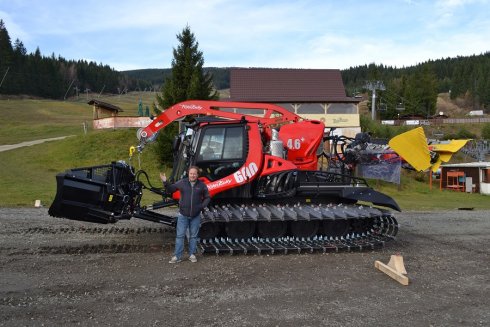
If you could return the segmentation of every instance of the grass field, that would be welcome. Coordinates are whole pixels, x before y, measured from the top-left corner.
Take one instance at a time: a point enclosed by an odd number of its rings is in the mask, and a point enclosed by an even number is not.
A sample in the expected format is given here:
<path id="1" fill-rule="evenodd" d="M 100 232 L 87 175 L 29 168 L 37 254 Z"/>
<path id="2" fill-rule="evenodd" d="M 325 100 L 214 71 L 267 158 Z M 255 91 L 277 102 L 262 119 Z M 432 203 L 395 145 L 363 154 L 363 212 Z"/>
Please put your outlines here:
<path id="1" fill-rule="evenodd" d="M 420 181 L 420 175 L 415 180 L 413 172 L 402 171 L 401 186 L 394 185 L 386 182 L 381 182 L 371 181 L 370 185 L 377 190 L 393 197 L 404 211 L 410 211 L 450 210 L 462 208 L 490 209 L 490 196 L 486 195 L 451 191 L 452 190 L 439 190 L 439 180 L 434 180 L 431 188 L 428 180 L 428 176 L 424 176 L 424 181 Z"/>
<path id="2" fill-rule="evenodd" d="M 90 123 L 92 116 L 92 111 L 90 106 L 86 104 L 83 106 L 79 103 L 44 100 L 0 100 L 0 111 L 2 118 L 0 121 L 0 144 L 13 144 L 25 141 L 70 135 L 79 134 L 83 132 L 83 122 Z"/>
<path id="3" fill-rule="evenodd" d="M 26 141 L 47 138 L 71 135 L 76 135 L 84 133 L 84 122 L 90 130 L 93 116 L 93 107 L 87 104 L 88 100 L 93 98 L 108 102 L 120 107 L 123 111 L 123 115 L 128 116 L 136 116 L 138 112 L 138 102 L 141 97 L 144 109 L 148 105 L 151 112 L 152 104 L 155 98 L 155 94 L 148 92 L 135 93 L 112 96 L 103 96 L 99 97 L 96 93 L 86 97 L 85 95 L 65 101 L 25 99 L 0 100 L 0 113 L 2 118 L 0 121 L 0 145 L 20 143 Z"/>
<path id="4" fill-rule="evenodd" d="M 0 172 L 1 187 L 0 198 L 0 206 L 31 206 L 37 198 L 44 204 L 50 204 L 54 198 L 56 191 L 55 174 L 71 168 L 107 164 L 113 161 L 124 160 L 129 163 L 129 147 L 136 144 L 136 129 L 125 129 L 112 131 L 96 131 L 90 132 L 86 135 L 80 134 L 58 141 L 47 142 L 42 144 L 8 151 L 0 152 L 0 160 L 2 168 Z M 160 169 L 151 144 L 139 157 L 135 155 L 130 163 L 138 169 L 139 165 L 150 175 L 152 184 L 160 186 L 158 175 Z M 150 203 L 156 198 L 148 197 Z"/>
<path id="5" fill-rule="evenodd" d="M 83 128 L 84 121 L 91 127 L 92 107 L 88 105 L 86 99 L 80 96 L 80 98 L 68 101 L 34 100 L 0 100 L 0 112 L 2 116 L 0 123 L 0 145 L 19 143 L 25 141 L 61 136 L 74 135 L 63 140 L 43 143 L 38 145 L 0 152 L 0 206 L 32 206 L 37 198 L 45 205 L 50 205 L 54 198 L 56 191 L 55 175 L 71 168 L 107 164 L 113 161 L 129 159 L 129 146 L 137 144 L 136 129 L 129 129 L 94 131 L 90 127 L 85 135 Z M 416 179 L 412 173 L 404 173 L 401 187 L 392 184 L 373 181 L 369 182 L 374 188 L 395 198 L 403 210 L 430 210 L 453 209 L 460 207 L 469 207 L 479 209 L 490 209 L 490 197 L 478 194 L 470 194 L 446 191 L 440 191 L 435 183 L 433 189 L 429 190 L 428 182 L 420 181 L 420 176 Z M 154 101 L 154 93 L 133 93 L 131 94 L 99 99 L 122 107 L 125 115 L 137 114 L 138 100 L 142 99 L 144 106 L 149 105 Z M 160 166 L 151 143 L 139 157 L 136 154 L 131 163 L 137 168 L 147 171 L 154 185 L 160 185 L 158 174 L 159 170 L 170 170 Z M 144 205 L 156 201 L 158 196 L 145 192 Z"/>

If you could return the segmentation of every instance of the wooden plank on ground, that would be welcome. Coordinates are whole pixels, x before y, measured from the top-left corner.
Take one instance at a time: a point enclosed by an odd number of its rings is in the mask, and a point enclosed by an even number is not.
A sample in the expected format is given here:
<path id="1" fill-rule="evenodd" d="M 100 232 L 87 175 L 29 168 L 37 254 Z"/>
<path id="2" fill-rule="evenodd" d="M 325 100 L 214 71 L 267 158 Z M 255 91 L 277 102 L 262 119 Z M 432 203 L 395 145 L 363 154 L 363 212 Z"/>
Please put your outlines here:
<path id="1" fill-rule="evenodd" d="M 375 268 L 383 272 L 400 283 L 400 284 L 405 285 L 405 286 L 409 284 L 409 279 L 403 273 L 398 271 L 395 269 L 379 261 L 375 261 Z"/>

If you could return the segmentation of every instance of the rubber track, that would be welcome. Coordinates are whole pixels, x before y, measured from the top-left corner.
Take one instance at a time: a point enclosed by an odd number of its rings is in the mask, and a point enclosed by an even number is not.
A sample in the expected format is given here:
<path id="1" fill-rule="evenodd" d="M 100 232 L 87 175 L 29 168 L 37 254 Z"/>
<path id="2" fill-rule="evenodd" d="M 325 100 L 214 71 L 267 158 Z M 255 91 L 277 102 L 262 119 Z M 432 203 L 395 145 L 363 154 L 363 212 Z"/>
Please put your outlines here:
<path id="1" fill-rule="evenodd" d="M 224 207 L 213 206 L 203 214 L 203 223 L 209 222 L 260 221 L 300 221 L 332 219 L 332 211 L 335 218 L 341 220 L 363 219 L 367 217 L 374 218 L 375 222 L 371 229 L 357 234 L 350 234 L 339 237 L 327 237 L 321 234 L 311 238 L 296 238 L 288 236 L 280 238 L 260 238 L 254 237 L 242 240 L 226 238 L 202 239 L 199 246 L 202 254 L 276 254 L 326 252 L 348 252 L 380 249 L 388 242 L 394 239 L 398 230 L 398 225 L 395 218 L 388 212 L 376 208 L 361 206 L 341 205 L 337 206 L 299 205 L 294 206 L 270 205 L 248 206 L 228 205 Z M 132 253 L 157 252 L 161 251 L 161 244 L 99 244 L 87 245 L 44 246 L 34 249 L 5 249 L 11 254 L 78 254 L 101 253 Z M 96 227 L 34 227 L 21 230 L 20 234 L 70 234 L 74 233 L 110 235 L 125 234 L 149 234 L 153 233 L 164 234 L 169 232 L 168 228 L 156 227 L 158 228 L 146 227 L 133 228 L 112 226 Z"/>
<path id="2" fill-rule="evenodd" d="M 355 225 L 355 219 L 359 220 L 359 225 L 364 226 L 363 219 L 369 219 L 374 222 L 365 230 L 348 233 L 340 236 L 315 235 L 314 237 L 304 238 L 288 236 L 276 238 L 263 238 L 255 237 L 244 239 L 232 239 L 228 237 L 223 237 L 208 239 L 201 239 L 200 248 L 203 254 L 281 254 L 309 252 L 345 252 L 371 250 L 382 248 L 386 242 L 393 240 L 398 231 L 398 223 L 390 212 L 380 209 L 366 206 L 352 205 L 305 205 L 287 206 L 266 204 L 262 205 L 241 206 L 231 204 L 223 206 L 214 206 L 205 211 L 202 223 L 231 222 L 245 222 L 254 221 L 258 222 L 287 221 L 309 221 L 316 220 L 323 221 L 348 220 L 351 226 Z"/>

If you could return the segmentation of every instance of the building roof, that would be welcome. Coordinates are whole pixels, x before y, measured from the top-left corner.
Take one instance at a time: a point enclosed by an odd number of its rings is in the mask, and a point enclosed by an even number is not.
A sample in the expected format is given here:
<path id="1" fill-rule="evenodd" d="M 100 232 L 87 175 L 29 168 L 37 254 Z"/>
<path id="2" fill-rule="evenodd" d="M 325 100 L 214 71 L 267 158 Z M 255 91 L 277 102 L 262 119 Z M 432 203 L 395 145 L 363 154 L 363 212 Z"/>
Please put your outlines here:
<path id="1" fill-rule="evenodd" d="M 288 102 L 292 103 L 299 102 L 341 102 L 358 103 L 359 99 L 347 97 L 341 75 L 340 70 L 336 69 L 283 69 L 261 68 L 232 68 L 230 71 L 230 100 L 235 101 L 266 102 Z"/>
<path id="2" fill-rule="evenodd" d="M 124 112 L 123 111 L 120 107 L 98 100 L 93 99 L 88 102 L 89 105 L 93 105 L 97 107 L 111 111 L 115 111 L 116 113 L 120 112 Z"/>

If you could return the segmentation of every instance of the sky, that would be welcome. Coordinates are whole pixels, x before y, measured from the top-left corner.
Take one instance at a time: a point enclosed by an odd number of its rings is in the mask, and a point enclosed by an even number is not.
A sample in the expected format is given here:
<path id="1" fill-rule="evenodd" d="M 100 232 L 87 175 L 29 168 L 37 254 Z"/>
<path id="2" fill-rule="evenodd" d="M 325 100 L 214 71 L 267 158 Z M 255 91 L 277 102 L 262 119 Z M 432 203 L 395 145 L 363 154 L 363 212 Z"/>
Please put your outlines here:
<path id="1" fill-rule="evenodd" d="M 0 18 L 4 21 L 13 45 L 16 39 L 22 41 L 29 54 L 39 48 L 43 56 L 54 54 L 69 60 L 85 60 L 107 65 L 119 71 L 150 68 L 170 68 L 174 50 L 179 44 L 177 37 L 186 26 L 190 27 L 204 56 L 204 67 L 256 67 L 279 68 L 345 69 L 372 63 L 401 68 L 432 60 L 451 57 L 477 55 L 490 51 L 490 0 L 388 0 L 384 1 L 324 0 L 145 0 L 132 1 L 128 0 L 0 0 Z"/>

